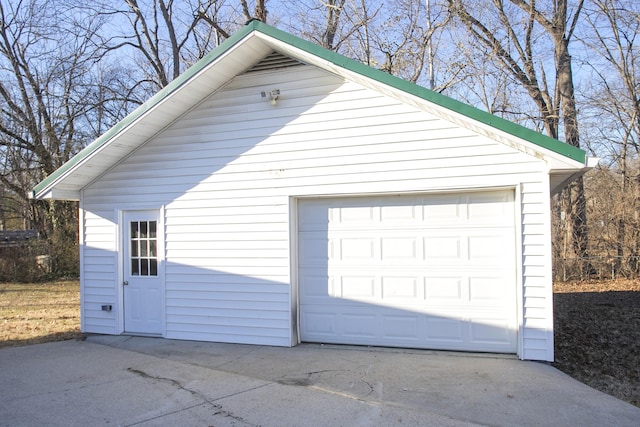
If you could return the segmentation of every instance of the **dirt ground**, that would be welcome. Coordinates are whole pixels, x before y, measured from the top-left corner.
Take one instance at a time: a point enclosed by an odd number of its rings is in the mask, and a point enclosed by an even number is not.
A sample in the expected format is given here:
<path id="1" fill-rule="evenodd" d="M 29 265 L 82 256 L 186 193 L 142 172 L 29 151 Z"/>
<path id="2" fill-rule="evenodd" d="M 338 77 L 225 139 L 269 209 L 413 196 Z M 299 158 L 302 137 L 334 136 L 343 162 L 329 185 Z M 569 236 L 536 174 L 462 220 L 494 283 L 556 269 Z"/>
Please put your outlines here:
<path id="1" fill-rule="evenodd" d="M 555 367 L 584 383 L 640 407 L 640 280 L 610 280 L 602 281 L 554 284 L 555 348 Z"/>

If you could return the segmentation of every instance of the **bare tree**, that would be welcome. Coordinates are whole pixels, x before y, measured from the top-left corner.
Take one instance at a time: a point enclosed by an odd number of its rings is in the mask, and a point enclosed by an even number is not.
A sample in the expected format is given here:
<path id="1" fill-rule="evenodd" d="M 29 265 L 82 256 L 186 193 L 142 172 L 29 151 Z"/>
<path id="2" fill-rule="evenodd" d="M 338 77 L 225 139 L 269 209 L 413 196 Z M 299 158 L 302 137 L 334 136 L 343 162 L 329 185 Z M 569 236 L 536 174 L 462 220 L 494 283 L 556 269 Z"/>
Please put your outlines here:
<path id="1" fill-rule="evenodd" d="M 79 21 L 85 19 L 76 11 L 50 0 L 26 0 L 15 2 L 0 1 L 0 152 L 2 156 L 0 179 L 5 200 L 10 199 L 25 221 L 24 227 L 37 228 L 40 233 L 58 244 L 54 249 L 54 268 L 58 270 L 77 270 L 77 255 L 73 249 L 77 244 L 77 225 L 74 221 L 77 211 L 75 204 L 59 202 L 31 202 L 28 196 L 36 183 L 53 172 L 95 136 L 90 125 L 97 119 L 95 106 L 87 102 L 95 96 L 94 66 L 101 54 L 95 43 L 95 36 L 103 22 L 95 18 L 88 27 Z"/>
<path id="2" fill-rule="evenodd" d="M 531 107 L 526 103 L 520 101 L 528 96 L 521 86 L 514 82 L 509 72 L 494 62 L 486 59 L 491 54 L 485 50 L 471 44 L 462 42 L 458 45 L 455 56 L 459 72 L 455 75 L 456 81 L 452 88 L 456 96 L 493 114 L 498 115 L 512 121 L 535 127 L 539 131 L 544 131 L 544 127 L 540 123 L 538 119 L 539 113 L 535 107 Z"/>
<path id="3" fill-rule="evenodd" d="M 286 1 L 282 2 L 289 11 L 289 30 L 329 50 L 340 51 L 370 65 L 370 34 L 368 34 L 368 26 L 373 20 L 382 6 L 377 5 L 373 9 L 367 0 L 332 0 L 324 1 L 318 0 Z M 353 37 L 360 39 L 361 49 L 353 49 Z"/>
<path id="4" fill-rule="evenodd" d="M 435 81 L 434 58 L 434 50 L 438 47 L 434 40 L 436 33 L 444 28 L 449 23 L 450 16 L 442 5 L 434 1 L 428 2 L 421 0 L 397 0 L 387 4 L 382 14 L 382 21 L 373 32 L 373 43 L 375 50 L 382 54 L 381 63 L 381 69 L 391 74 L 397 75 L 414 83 L 421 79 L 426 71 L 428 85 L 433 90 L 442 90 L 443 87 L 438 88 Z"/>
<path id="5" fill-rule="evenodd" d="M 473 7 L 463 0 L 448 0 L 450 10 L 465 24 L 470 35 L 481 45 L 487 48 L 491 56 L 488 60 L 494 60 L 524 87 L 537 107 L 540 120 L 550 137 L 558 138 L 562 128 L 566 143 L 578 147 L 580 143 L 572 63 L 569 47 L 583 8 L 584 0 L 577 0 L 570 5 L 568 0 L 551 0 L 541 5 L 535 1 L 515 0 L 492 0 L 474 3 Z M 588 257 L 588 241 L 586 209 L 583 180 L 578 178 L 562 195 L 564 210 L 569 219 L 573 251 L 578 257 Z M 553 72 L 548 72 L 544 65 L 545 59 L 540 46 L 545 40 L 553 50 Z"/>
<path id="6" fill-rule="evenodd" d="M 211 31 L 204 30 L 198 26 L 207 17 L 207 13 L 216 6 L 216 1 L 181 2 L 177 3 L 172 0 L 154 0 L 150 2 L 140 2 L 136 0 L 124 0 L 126 7 L 122 9 L 105 7 L 101 12 L 103 16 L 109 16 L 113 20 L 126 22 L 129 26 L 119 26 L 120 34 L 111 38 L 108 42 L 110 51 L 118 50 L 117 55 L 125 56 L 125 51 L 131 51 L 139 55 L 138 62 L 131 67 L 138 66 L 140 72 L 146 71 L 137 81 L 147 83 L 147 91 L 143 94 L 144 98 L 164 87 L 212 48 Z"/>
<path id="7" fill-rule="evenodd" d="M 607 150 L 611 165 L 608 169 L 610 175 L 620 177 L 611 181 L 619 185 L 612 193 L 617 195 L 616 209 L 611 209 L 611 213 L 615 212 L 615 218 L 607 218 L 616 226 L 615 252 L 617 268 L 622 269 L 624 260 L 629 260 L 631 270 L 637 271 L 640 252 L 640 225 L 637 212 L 640 207 L 640 177 L 637 166 L 640 137 L 640 50 L 636 43 L 640 34 L 640 9 L 636 2 L 621 0 L 594 0 L 586 12 L 588 27 L 581 40 L 590 48 L 591 59 L 588 63 L 594 76 L 586 110 L 592 119 L 593 125 L 590 129 L 598 143 L 598 150 Z M 594 191 L 593 197 L 599 198 L 607 196 Z"/>
<path id="8" fill-rule="evenodd" d="M 200 0 L 200 4 L 196 10 L 196 15 L 213 30 L 213 34 L 215 34 L 215 45 L 219 44 L 226 39 L 241 25 L 255 19 L 267 23 L 268 13 L 266 6 L 267 0 L 256 0 L 253 9 L 246 0 L 241 0 L 237 2 L 234 0 Z M 201 36 L 195 40 L 198 41 L 203 38 Z"/>
<path id="9" fill-rule="evenodd" d="M 328 49 L 333 50 L 366 64 L 415 83 L 424 83 L 434 90 L 441 91 L 449 87 L 455 80 L 455 72 L 448 72 L 455 69 L 458 63 L 451 63 L 448 58 L 439 64 L 445 70 L 439 80 L 436 64 L 436 57 L 440 47 L 439 38 L 449 22 L 449 16 L 445 3 L 441 0 L 395 0 L 387 2 L 373 2 L 365 0 L 297 0 L 281 2 L 288 12 L 287 19 L 283 17 L 281 21 L 288 21 L 288 25 L 283 24 L 289 31 Z"/>
<path id="10" fill-rule="evenodd" d="M 242 7 L 244 18 L 248 21 L 255 19 L 259 20 L 267 24 L 267 17 L 266 0 L 256 0 L 253 13 L 251 12 L 248 4 L 246 0 L 239 0 Z"/>
<path id="11" fill-rule="evenodd" d="M 340 51 L 346 41 L 362 24 L 356 16 L 366 16 L 368 12 L 359 12 L 359 7 L 366 8 L 368 4 L 364 1 L 358 4 L 344 0 L 329 0 L 325 1 L 313 0 L 286 0 L 281 2 L 281 6 L 289 11 L 289 19 L 288 30 L 325 48 L 336 51 Z"/>

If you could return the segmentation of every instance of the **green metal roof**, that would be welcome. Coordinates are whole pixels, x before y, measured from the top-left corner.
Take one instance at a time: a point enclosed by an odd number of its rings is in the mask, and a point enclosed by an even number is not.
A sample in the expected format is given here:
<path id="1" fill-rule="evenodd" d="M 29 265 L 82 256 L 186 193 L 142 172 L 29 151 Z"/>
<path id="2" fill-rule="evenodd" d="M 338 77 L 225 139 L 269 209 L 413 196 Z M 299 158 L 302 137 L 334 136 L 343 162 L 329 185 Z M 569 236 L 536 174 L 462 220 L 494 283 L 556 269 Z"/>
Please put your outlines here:
<path id="1" fill-rule="evenodd" d="M 263 34 L 285 44 L 292 46 L 337 66 L 401 91 L 415 96 L 489 126 L 544 148 L 585 165 L 587 157 L 585 151 L 456 100 L 363 64 L 310 42 L 258 21 L 254 20 L 242 28 L 147 101 L 94 141 L 45 179 L 34 187 L 33 196 L 37 197 L 54 187 L 56 182 L 82 163 L 82 161 L 95 154 L 126 128 L 165 99 L 169 95 L 174 93 L 190 81 L 193 77 L 254 32 Z"/>

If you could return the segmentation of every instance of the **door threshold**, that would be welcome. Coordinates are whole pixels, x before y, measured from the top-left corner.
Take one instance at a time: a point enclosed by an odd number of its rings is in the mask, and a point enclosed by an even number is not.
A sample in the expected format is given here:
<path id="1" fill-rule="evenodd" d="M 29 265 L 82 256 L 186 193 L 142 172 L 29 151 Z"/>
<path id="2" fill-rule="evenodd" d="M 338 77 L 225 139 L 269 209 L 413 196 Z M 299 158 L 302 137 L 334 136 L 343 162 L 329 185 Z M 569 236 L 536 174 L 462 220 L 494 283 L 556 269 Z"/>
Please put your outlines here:
<path id="1" fill-rule="evenodd" d="M 120 335 L 127 336 L 133 336 L 146 337 L 161 338 L 164 336 L 161 334 L 146 333 L 138 332 L 124 332 Z"/>

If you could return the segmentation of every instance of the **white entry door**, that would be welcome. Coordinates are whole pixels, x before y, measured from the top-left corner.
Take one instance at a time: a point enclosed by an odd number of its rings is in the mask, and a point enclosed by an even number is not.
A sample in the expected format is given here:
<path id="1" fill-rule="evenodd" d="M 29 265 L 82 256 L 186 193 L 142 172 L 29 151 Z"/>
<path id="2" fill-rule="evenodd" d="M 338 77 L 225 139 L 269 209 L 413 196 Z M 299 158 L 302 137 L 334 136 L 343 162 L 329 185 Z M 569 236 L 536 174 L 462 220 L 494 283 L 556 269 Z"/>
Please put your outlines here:
<path id="1" fill-rule="evenodd" d="M 161 277 L 159 273 L 160 267 L 159 249 L 163 237 L 159 225 L 159 211 L 131 211 L 124 214 L 123 229 L 123 250 L 124 324 L 125 332 L 157 335 L 162 334 L 162 312 L 163 302 Z"/>
<path id="2" fill-rule="evenodd" d="M 299 271 L 301 340 L 315 342 L 515 353 L 517 340 L 514 205 L 514 191 L 488 191 L 473 193 L 301 200 L 299 204 Z"/>

